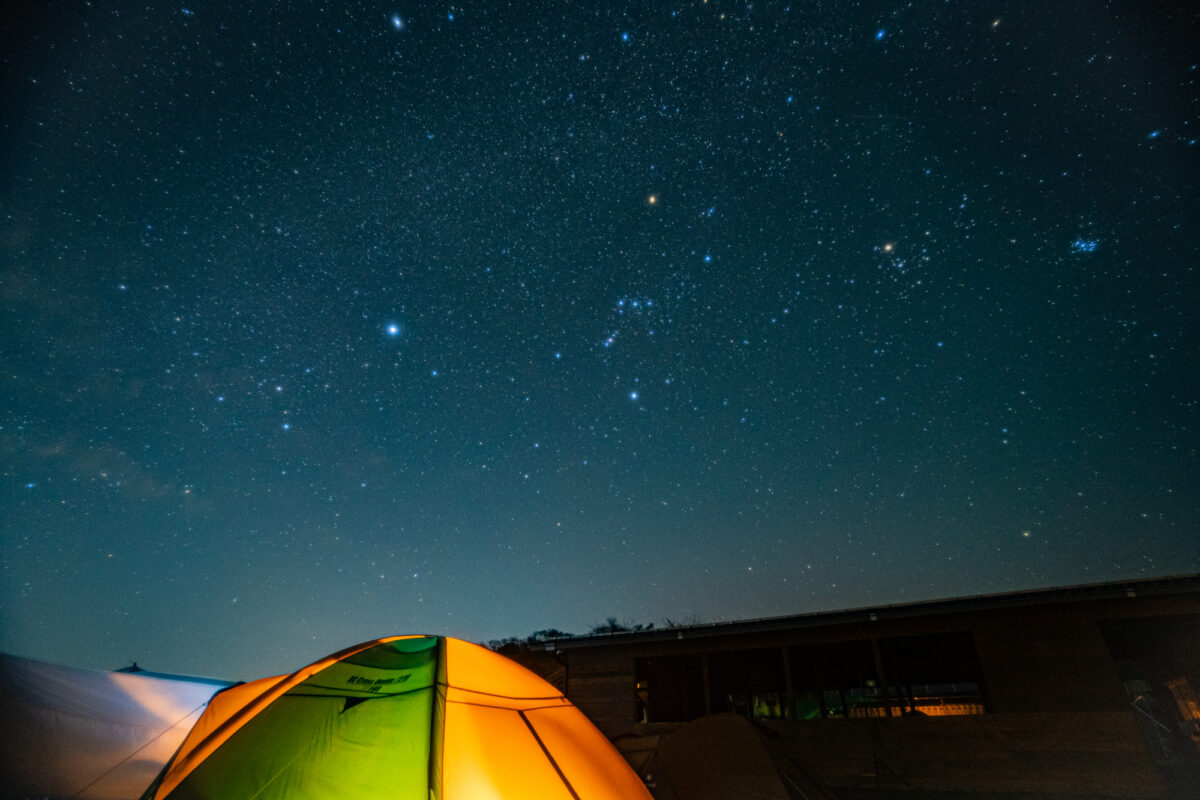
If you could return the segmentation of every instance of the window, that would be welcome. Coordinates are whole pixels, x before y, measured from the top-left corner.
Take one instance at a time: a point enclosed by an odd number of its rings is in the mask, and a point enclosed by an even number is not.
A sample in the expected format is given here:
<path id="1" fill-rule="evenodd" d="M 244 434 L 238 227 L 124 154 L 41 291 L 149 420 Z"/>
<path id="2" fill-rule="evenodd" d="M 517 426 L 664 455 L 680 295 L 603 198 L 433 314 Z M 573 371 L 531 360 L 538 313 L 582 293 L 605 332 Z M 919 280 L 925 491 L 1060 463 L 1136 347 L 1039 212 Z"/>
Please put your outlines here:
<path id="1" fill-rule="evenodd" d="M 816 719 L 885 717 L 907 715 L 939 716 L 985 714 L 981 673 L 971 633 L 954 632 L 927 635 L 841 641 L 638 659 L 636 666 L 637 720 L 643 722 L 679 722 L 693 720 L 709 712 L 731 712 L 753 719 L 812 720 Z"/>
<path id="2" fill-rule="evenodd" d="M 808 719 L 869 716 L 878 714 L 883 702 L 882 693 L 878 687 L 872 645 L 866 640 L 792 646 L 787 652 L 792 674 L 793 689 L 792 716 L 796 719 Z"/>
<path id="3" fill-rule="evenodd" d="M 636 664 L 638 722 L 681 722 L 698 718 L 706 714 L 702 658 L 698 655 L 684 655 L 639 659 Z"/>
<path id="4" fill-rule="evenodd" d="M 880 639 L 879 644 L 884 673 L 891 688 L 888 694 L 889 706 L 900 713 L 930 716 L 985 714 L 981 685 L 981 672 L 972 636 L 967 631 L 926 635 Z"/>
<path id="5" fill-rule="evenodd" d="M 708 654 L 710 706 L 714 712 L 727 711 L 753 719 L 782 719 L 787 717 L 786 700 L 787 696 L 783 649 L 776 647 L 772 648 Z"/>

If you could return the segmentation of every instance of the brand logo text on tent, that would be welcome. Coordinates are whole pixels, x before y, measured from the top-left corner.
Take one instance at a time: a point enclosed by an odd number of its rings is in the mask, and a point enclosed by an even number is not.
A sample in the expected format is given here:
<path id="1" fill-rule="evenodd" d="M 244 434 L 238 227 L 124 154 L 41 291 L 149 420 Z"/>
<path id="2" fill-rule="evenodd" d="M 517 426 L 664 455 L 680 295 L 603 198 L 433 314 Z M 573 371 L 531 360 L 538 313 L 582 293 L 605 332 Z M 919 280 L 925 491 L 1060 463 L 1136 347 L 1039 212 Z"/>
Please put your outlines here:
<path id="1" fill-rule="evenodd" d="M 379 691 L 384 687 L 393 684 L 404 683 L 409 679 L 410 675 L 403 675 L 386 678 L 373 679 L 356 675 L 352 675 L 347 678 L 347 684 L 357 686 L 367 691 Z"/>

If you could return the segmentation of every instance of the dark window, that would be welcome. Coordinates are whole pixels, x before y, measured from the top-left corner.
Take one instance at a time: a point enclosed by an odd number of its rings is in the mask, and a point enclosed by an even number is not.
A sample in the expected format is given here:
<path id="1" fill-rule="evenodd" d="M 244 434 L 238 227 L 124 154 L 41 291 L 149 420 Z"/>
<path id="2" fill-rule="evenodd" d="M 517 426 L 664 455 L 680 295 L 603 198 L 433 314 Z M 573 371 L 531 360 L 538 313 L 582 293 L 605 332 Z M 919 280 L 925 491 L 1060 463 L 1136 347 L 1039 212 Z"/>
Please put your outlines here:
<path id="1" fill-rule="evenodd" d="M 727 711 L 754 719 L 781 719 L 786 717 L 786 680 L 784 672 L 784 655 L 781 648 L 773 648 L 708 654 L 711 708 L 714 712 Z"/>
<path id="2" fill-rule="evenodd" d="M 701 717 L 706 713 L 704 694 L 704 677 L 701 657 L 697 655 L 687 655 L 638 659 L 636 666 L 638 720 L 646 722 L 676 722 L 687 721 Z"/>
<path id="3" fill-rule="evenodd" d="M 645 658 L 637 661 L 638 720 L 646 722 L 685 722 L 711 712 L 730 712 L 756 719 L 799 719 L 884 717 L 908 714 L 937 716 L 985 713 L 981 673 L 972 636 L 966 632 L 821 643 L 692 655 Z"/>
<path id="4" fill-rule="evenodd" d="M 794 694 L 790 710 L 795 719 L 810 719 L 869 715 L 883 702 L 877 683 L 873 652 L 870 641 L 861 640 L 792 646 L 788 651 Z"/>
<path id="5" fill-rule="evenodd" d="M 890 712 L 936 716 L 980 714 L 985 712 L 981 686 L 982 678 L 973 638 L 967 631 L 880 639 L 879 646 L 884 675 L 888 685 L 886 694 Z"/>

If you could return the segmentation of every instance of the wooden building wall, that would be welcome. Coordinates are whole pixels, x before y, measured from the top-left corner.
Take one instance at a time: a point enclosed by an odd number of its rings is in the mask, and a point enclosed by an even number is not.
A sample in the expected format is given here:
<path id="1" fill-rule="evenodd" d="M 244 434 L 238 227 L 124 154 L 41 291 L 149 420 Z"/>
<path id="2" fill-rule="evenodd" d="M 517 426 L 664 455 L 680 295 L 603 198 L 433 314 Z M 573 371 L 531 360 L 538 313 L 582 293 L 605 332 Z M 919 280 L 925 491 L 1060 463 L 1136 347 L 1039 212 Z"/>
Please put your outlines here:
<path id="1" fill-rule="evenodd" d="M 974 639 L 987 713 L 979 716 L 907 717 L 771 722 L 793 756 L 831 786 L 863 785 L 866 765 L 879 758 L 892 776 L 904 779 L 894 786 L 944 790 L 1158 798 L 1164 796 L 1163 768 L 1131 703 L 1102 631 L 1104 620 L 1149 618 L 1158 615 L 1200 615 L 1200 591 L 1162 597 L 1123 597 L 1007 607 L 964 608 L 874 620 L 865 613 L 852 620 L 843 615 L 827 625 L 804 620 L 792 630 L 773 625 L 714 635 L 686 628 L 675 638 L 665 633 L 562 648 L 558 655 L 566 663 L 567 696 L 610 737 L 663 732 L 664 727 L 638 724 L 637 661 L 695 654 L 695 659 L 676 659 L 681 664 L 702 663 L 704 654 L 765 648 L 800 645 L 967 631 Z"/>
<path id="2" fill-rule="evenodd" d="M 876 786 L 898 789 L 1129 798 L 1163 798 L 1166 786 L 1149 757 L 1131 714 L 1123 712 L 1052 712 L 933 718 L 910 717 L 882 720 L 829 720 L 818 722 L 774 725 L 787 752 L 812 775 L 833 788 L 868 788 Z"/>
<path id="3" fill-rule="evenodd" d="M 634 731 L 637 720 L 635 654 L 627 649 L 589 652 L 587 658 L 577 658 L 571 651 L 567 663 L 567 694 L 573 703 L 582 710 L 597 727 L 611 738 Z"/>

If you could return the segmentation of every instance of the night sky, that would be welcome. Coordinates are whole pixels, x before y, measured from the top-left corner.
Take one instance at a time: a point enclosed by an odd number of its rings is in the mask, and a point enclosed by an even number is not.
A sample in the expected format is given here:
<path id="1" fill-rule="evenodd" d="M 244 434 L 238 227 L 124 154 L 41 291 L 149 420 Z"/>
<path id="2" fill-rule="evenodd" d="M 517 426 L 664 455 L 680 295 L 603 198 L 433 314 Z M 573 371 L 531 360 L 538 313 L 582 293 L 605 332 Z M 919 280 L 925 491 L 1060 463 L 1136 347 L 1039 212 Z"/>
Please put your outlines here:
<path id="1" fill-rule="evenodd" d="M 393 633 L 430 632 L 486 641 L 551 627 L 581 633 L 609 618 L 640 623 L 715 621 L 1200 571 L 1200 325 L 1200 56 L 1200 15 L 1186 3 L 1102 2 L 729 2 L 211 3 L 46 3 L 4 21 L 0 249 L 0 650 L 65 663 L 248 678 L 292 669 L 348 644 Z"/>

